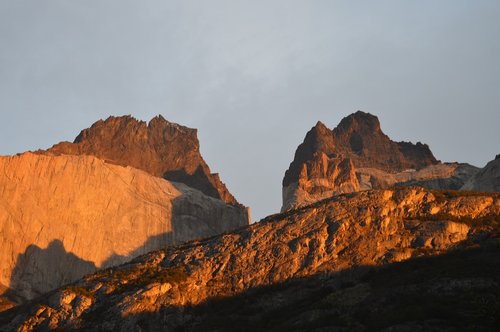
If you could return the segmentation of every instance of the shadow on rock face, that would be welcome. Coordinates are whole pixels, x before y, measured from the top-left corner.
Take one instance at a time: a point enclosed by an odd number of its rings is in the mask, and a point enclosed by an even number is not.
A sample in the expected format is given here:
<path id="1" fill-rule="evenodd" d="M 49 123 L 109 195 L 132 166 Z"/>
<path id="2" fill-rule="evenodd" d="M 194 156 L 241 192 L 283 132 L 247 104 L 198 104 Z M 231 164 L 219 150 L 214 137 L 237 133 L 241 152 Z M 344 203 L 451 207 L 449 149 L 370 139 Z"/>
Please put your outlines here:
<path id="1" fill-rule="evenodd" d="M 249 216 L 247 210 L 239 207 L 226 204 L 220 200 L 215 198 L 206 196 L 197 190 L 191 188 L 182 183 L 170 182 L 174 187 L 183 194 L 172 200 L 171 231 L 149 237 L 142 245 L 127 255 L 114 254 L 107 258 L 100 268 L 105 268 L 125 263 L 139 256 L 155 250 L 161 249 L 171 245 L 176 245 L 191 241 L 210 237 L 248 225 Z"/>
<path id="2" fill-rule="evenodd" d="M 154 250 L 158 250 L 172 244 L 172 232 L 168 232 L 149 237 L 142 245 L 127 255 L 122 255 L 114 254 L 107 258 L 99 268 L 91 261 L 87 261 L 70 252 L 66 251 L 63 243 L 59 240 L 54 240 L 49 244 L 47 248 L 43 249 L 33 244 L 27 247 L 24 253 L 18 255 L 17 261 L 11 277 L 10 288 L 3 294 L 6 298 L 13 299 L 15 303 L 21 303 L 57 288 L 75 281 L 86 275 L 94 272 L 101 268 L 106 268 L 122 264 L 136 257 Z"/>
<path id="3" fill-rule="evenodd" d="M 161 234 L 149 237 L 143 244 L 132 252 L 127 255 L 114 254 L 105 260 L 100 268 L 106 268 L 122 264 L 131 260 L 139 256 L 155 250 L 161 249 L 173 244 L 173 232 L 166 232 Z"/>
<path id="4" fill-rule="evenodd" d="M 136 229 L 132 227 L 117 231 L 121 236 L 108 240 L 113 242 L 104 245 L 96 243 L 93 234 L 80 234 L 73 244 L 66 242 L 60 234 L 58 238 L 52 238 L 49 244 L 34 241 L 19 251 L 15 252 L 15 262 L 11 268 L 10 280 L 4 284 L 10 289 L 2 293 L 9 292 L 10 298 L 15 298 L 14 302 L 19 303 L 32 299 L 42 294 L 75 281 L 90 273 L 102 268 L 107 268 L 125 263 L 139 256 L 158 249 L 196 239 L 212 236 L 248 225 L 248 213 L 246 209 L 229 205 L 218 199 L 204 195 L 199 191 L 179 183 L 172 184 L 179 190 L 179 196 L 170 199 L 171 206 L 165 209 L 163 214 L 164 220 L 154 221 L 158 223 L 150 227 L 148 219 L 136 221 L 141 224 Z M 97 224 L 94 231 L 99 233 L 100 229 Z"/>
<path id="5" fill-rule="evenodd" d="M 10 288 L 16 290 L 18 296 L 24 299 L 32 298 L 62 285 L 73 281 L 86 274 L 91 273 L 96 271 L 96 266 L 91 262 L 82 259 L 70 252 L 67 252 L 63 244 L 60 240 L 53 240 L 44 250 L 36 245 L 29 245 L 24 253 L 18 255 L 16 264 L 11 277 Z"/>
<path id="6" fill-rule="evenodd" d="M 46 248 L 42 248 L 35 244 L 29 245 L 24 252 L 18 255 L 11 277 L 9 288 L 4 294 L 16 299 L 15 303 L 21 303 L 81 278 L 85 275 L 102 268 L 106 268 L 122 264 L 149 252 L 188 241 L 212 236 L 241 227 L 248 225 L 248 218 L 247 211 L 238 207 L 228 205 L 217 199 L 203 195 L 198 191 L 178 183 L 172 183 L 182 194 L 172 201 L 171 227 L 169 231 L 150 236 L 140 245 L 125 254 L 115 253 L 106 258 L 103 263 L 98 266 L 92 261 L 85 260 L 66 250 L 62 241 L 57 239 L 53 240 Z M 90 240 L 87 245 L 93 245 Z M 122 239 L 126 242 L 127 238 Z"/>
<path id="7" fill-rule="evenodd" d="M 188 174 L 185 169 L 181 169 L 170 171 L 165 172 L 163 177 L 169 181 L 180 182 L 185 184 L 202 192 L 207 195 L 218 199 L 222 199 L 222 198 L 217 190 L 211 182 L 207 175 L 201 166 L 198 166 L 196 170 L 193 174 Z"/>
<path id="8" fill-rule="evenodd" d="M 172 205 L 172 217 L 171 221 L 173 233 L 172 240 L 174 244 L 179 244 L 188 241 L 197 239 L 206 238 L 243 227 L 248 226 L 250 218 L 248 209 L 237 206 L 231 206 L 218 199 L 201 195 L 198 191 L 188 187 L 182 183 L 171 182 L 182 194 L 173 200 Z"/>

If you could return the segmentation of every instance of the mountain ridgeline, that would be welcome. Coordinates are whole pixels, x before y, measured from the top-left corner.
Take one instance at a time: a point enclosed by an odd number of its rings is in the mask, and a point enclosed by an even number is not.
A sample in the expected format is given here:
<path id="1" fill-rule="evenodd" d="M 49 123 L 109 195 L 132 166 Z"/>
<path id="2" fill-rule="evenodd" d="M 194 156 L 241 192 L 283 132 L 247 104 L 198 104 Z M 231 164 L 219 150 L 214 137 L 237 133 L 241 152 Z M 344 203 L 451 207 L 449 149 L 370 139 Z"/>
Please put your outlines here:
<path id="1" fill-rule="evenodd" d="M 216 174 L 212 174 L 200 154 L 196 130 L 171 123 L 159 116 L 146 123 L 126 115 L 99 121 L 79 134 L 74 143 L 62 142 L 47 150 L 0 157 L 0 289 L 6 298 L 19 303 L 76 280 L 88 273 L 125 262 L 137 256 L 169 245 L 223 233 L 249 224 L 249 211 L 232 196 Z"/>
<path id="2" fill-rule="evenodd" d="M 435 158 L 428 145 L 419 142 L 415 144 L 408 142 L 394 142 L 382 131 L 378 118 L 368 113 L 358 111 L 341 120 L 338 126 L 331 130 L 319 121 L 307 134 L 303 143 L 298 146 L 295 156 L 283 178 L 283 200 L 282 211 L 299 206 L 306 205 L 332 195 L 362 190 L 390 188 L 396 186 L 418 185 L 431 189 L 446 189 L 457 190 L 462 188 L 469 179 L 480 170 L 476 167 L 462 163 L 443 163 Z"/>
<path id="3" fill-rule="evenodd" d="M 82 130 L 73 143 L 63 141 L 42 153 L 74 155 L 92 155 L 105 160 L 125 166 L 129 166 L 146 171 L 152 175 L 176 182 L 180 182 L 200 191 L 207 195 L 221 200 L 229 204 L 242 207 L 228 190 L 217 174 L 212 173 L 200 154 L 199 143 L 196 130 L 167 121 L 163 116 L 159 115 L 148 123 L 137 120 L 131 116 L 113 117 L 96 122 L 90 128 Z"/>
<path id="4" fill-rule="evenodd" d="M 444 163 L 436 159 L 426 143 L 394 142 L 382 132 L 378 117 L 359 111 L 344 118 L 333 131 L 320 122 L 309 131 L 284 176 L 282 212 L 250 225 L 248 209 L 238 202 L 200 156 L 196 130 L 175 124 L 159 116 L 147 123 L 128 116 L 107 118 L 82 131 L 73 142 L 62 142 L 45 151 L 0 157 L 0 292 L 0 331 L 343 331 L 413 331 L 498 330 L 500 311 L 500 155 L 482 169 L 464 163 Z"/>

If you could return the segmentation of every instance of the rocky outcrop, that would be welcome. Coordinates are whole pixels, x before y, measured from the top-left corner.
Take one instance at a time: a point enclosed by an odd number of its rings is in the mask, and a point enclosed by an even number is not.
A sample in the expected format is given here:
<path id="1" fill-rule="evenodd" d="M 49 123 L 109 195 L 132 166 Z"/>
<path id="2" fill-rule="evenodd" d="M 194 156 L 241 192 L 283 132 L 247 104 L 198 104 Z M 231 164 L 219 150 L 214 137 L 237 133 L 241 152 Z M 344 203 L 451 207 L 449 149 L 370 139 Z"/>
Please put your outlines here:
<path id="1" fill-rule="evenodd" d="M 318 122 L 307 134 L 302 144 L 297 148 L 294 159 L 285 174 L 283 181 L 282 199 L 283 199 L 282 211 L 308 204 L 317 200 L 325 198 L 335 194 L 357 191 L 359 190 L 359 184 L 355 173 L 353 164 L 351 160 L 343 155 L 338 153 L 332 132 L 322 123 Z"/>
<path id="2" fill-rule="evenodd" d="M 135 168 L 120 166 L 88 155 L 51 155 L 26 153 L 21 155 L 0 158 L 0 283 L 10 288 L 9 292 L 22 298 L 28 299 L 75 280 L 90 272 L 125 262 L 137 256 L 170 244 L 176 244 L 198 238 L 219 234 L 248 224 L 248 213 L 240 207 L 229 205 L 181 183 L 170 182 Z M 137 127 L 139 134 L 143 125 Z"/>
<path id="3" fill-rule="evenodd" d="M 283 179 L 283 200 L 282 211 L 296 207 L 306 205 L 334 194 L 372 189 L 389 188 L 393 186 L 405 186 L 418 185 L 431 189 L 460 189 L 471 176 L 477 172 L 477 168 L 468 164 L 442 163 L 435 158 L 427 145 L 421 143 L 395 142 L 382 132 L 378 118 L 370 114 L 359 111 L 343 119 L 335 129 L 330 130 L 320 121 L 308 132 L 302 144 L 298 147 L 293 160 Z M 315 173 L 312 178 L 305 170 L 326 168 L 327 171 Z M 326 159 L 330 160 L 327 167 L 324 161 Z M 341 178 L 336 178 L 335 174 L 342 174 Z M 337 169 L 329 173 L 328 169 Z"/>
<path id="4" fill-rule="evenodd" d="M 407 170 L 402 172 L 392 173 L 386 172 L 382 170 L 374 168 L 359 168 L 355 170 L 360 186 L 361 190 L 389 188 L 395 186 L 421 186 L 430 189 L 444 189 L 457 190 L 461 189 L 465 182 L 478 172 L 479 168 L 463 163 L 441 163 L 429 166 L 419 170 Z"/>
<path id="5" fill-rule="evenodd" d="M 282 210 L 287 210 L 302 205 L 306 205 L 321 199 L 327 198 L 338 194 L 352 192 L 360 190 L 360 186 L 351 160 L 333 156 L 331 157 L 321 152 L 313 155 L 312 159 L 306 162 L 302 165 L 302 169 L 298 177 L 298 182 L 293 182 L 284 187 L 283 192 L 283 205 Z"/>
<path id="6" fill-rule="evenodd" d="M 67 142 L 62 142 L 54 146 L 47 151 L 37 151 L 40 153 L 80 155 L 93 155 L 102 159 L 124 166 L 129 166 L 143 170 L 155 176 L 162 177 L 168 180 L 182 183 L 199 190 L 207 195 L 244 209 L 236 200 L 219 178 L 218 174 L 212 173 L 200 154 L 197 130 L 185 127 L 168 121 L 160 115 L 148 122 L 139 121 L 130 116 L 112 117 L 96 122 L 89 128 L 84 130 L 78 135 L 73 143 Z"/>
<path id="7" fill-rule="evenodd" d="M 420 169 L 438 163 L 427 145 L 419 142 L 416 145 L 408 142 L 394 142 L 386 135 L 382 132 L 379 121 L 377 117 L 368 113 L 359 111 L 344 118 L 332 132 L 333 139 L 338 152 L 351 158 L 355 167 L 377 168 L 389 172 L 398 172 L 410 169 Z"/>
<path id="8" fill-rule="evenodd" d="M 403 261 L 413 258 L 439 254 L 455 248 L 497 241 L 500 210 L 500 197 L 494 194 L 462 194 L 455 192 L 433 192 L 418 188 L 406 188 L 395 190 L 377 190 L 337 196 L 288 213 L 272 216 L 248 227 L 209 239 L 168 248 L 142 256 L 125 265 L 92 274 L 77 282 L 50 293 L 24 307 L 12 310 L 0 316 L 0 323 L 4 330 L 73 329 L 108 331 L 154 330 L 160 327 L 165 330 L 186 329 L 202 319 L 195 311 L 185 315 L 188 310 L 214 297 L 225 298 L 265 286 L 283 289 L 284 282 L 314 277 L 320 278 L 319 283 L 324 285 L 326 280 L 334 281 L 343 271 Z M 349 293 L 349 301 L 338 305 L 354 304 L 364 299 Z M 308 289 L 300 288 L 295 290 L 295 298 L 302 296 Z M 238 307 L 241 303 L 236 299 L 228 308 Z M 217 325 L 203 326 L 204 330 L 217 329 Z M 267 303 L 268 309 L 280 304 Z M 268 293 L 262 293 L 264 303 Z M 335 299 L 347 298 L 338 294 Z M 273 298 L 281 304 L 283 299 Z M 409 280 L 399 281 L 405 285 Z"/>
<path id="9" fill-rule="evenodd" d="M 491 192 L 500 192 L 500 155 L 497 155 L 495 159 L 489 162 L 484 168 L 480 170 L 473 176 L 467 181 L 461 189 L 464 190 L 480 191 Z"/>

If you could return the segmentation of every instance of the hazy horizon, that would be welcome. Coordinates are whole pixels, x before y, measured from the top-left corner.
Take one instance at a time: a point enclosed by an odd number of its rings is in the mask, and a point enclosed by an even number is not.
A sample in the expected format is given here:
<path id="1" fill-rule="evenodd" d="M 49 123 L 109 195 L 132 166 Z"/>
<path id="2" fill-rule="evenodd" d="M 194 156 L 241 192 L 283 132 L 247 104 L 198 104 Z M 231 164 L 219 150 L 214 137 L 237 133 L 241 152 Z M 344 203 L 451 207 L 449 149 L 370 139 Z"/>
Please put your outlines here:
<path id="1" fill-rule="evenodd" d="M 0 155 L 16 154 L 28 150 L 45 149 L 63 140 L 73 141 L 79 132 L 99 119 L 127 114 L 146 121 L 161 113 L 167 120 L 198 129 L 202 156 L 240 202 L 250 206 L 254 220 L 279 211 L 281 204 L 281 183 L 284 173 L 308 130 L 319 120 L 332 129 L 344 117 L 360 109 L 379 117 L 383 131 L 394 141 L 426 142 L 439 160 L 465 162 L 482 167 L 499 153 L 500 131 L 500 3 L 493 1 L 356 1 L 348 2 L 326 1 L 145 1 L 17 1 L 0 1 Z"/>

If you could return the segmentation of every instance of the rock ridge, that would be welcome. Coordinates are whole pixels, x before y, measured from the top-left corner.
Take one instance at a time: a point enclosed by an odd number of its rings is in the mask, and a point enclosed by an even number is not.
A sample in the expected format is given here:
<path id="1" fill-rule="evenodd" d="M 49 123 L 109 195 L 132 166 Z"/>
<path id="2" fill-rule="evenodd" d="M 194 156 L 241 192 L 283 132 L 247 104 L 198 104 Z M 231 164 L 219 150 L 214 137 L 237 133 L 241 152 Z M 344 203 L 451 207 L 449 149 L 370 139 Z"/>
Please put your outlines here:
<path id="1" fill-rule="evenodd" d="M 420 169 L 438 163 L 427 145 L 419 142 L 415 144 L 408 142 L 394 142 L 382 131 L 378 117 L 361 111 L 357 111 L 341 120 L 338 126 L 332 130 L 337 149 L 352 159 L 355 167 L 371 167 L 390 172 L 399 172 L 409 169 Z"/>
<path id="2" fill-rule="evenodd" d="M 373 114 L 357 111 L 341 120 L 337 127 L 331 130 L 320 121 L 307 133 L 303 142 L 298 146 L 293 160 L 283 178 L 283 200 L 282 211 L 309 203 L 336 194 L 364 190 L 389 188 L 396 185 L 420 185 L 432 189 L 460 189 L 465 183 L 479 169 L 467 164 L 442 163 L 436 159 L 427 144 L 406 142 L 394 142 L 382 131 L 379 119 Z M 325 158 L 329 159 L 329 167 L 338 169 L 346 167 L 340 172 L 344 175 L 337 179 L 332 176 L 332 172 L 316 173 L 312 178 L 306 170 L 325 168 Z"/>
<path id="3" fill-rule="evenodd" d="M 404 261 L 412 258 L 439 254 L 470 243 L 480 244 L 486 241 L 497 241 L 500 210 L 500 200 L 497 194 L 471 194 L 456 192 L 431 191 L 416 187 L 389 190 L 375 190 L 336 196 L 284 214 L 274 215 L 248 227 L 208 239 L 149 253 L 119 267 L 98 272 L 40 298 L 25 307 L 12 310 L 0 317 L 4 329 L 22 329 L 26 331 L 55 328 L 112 331 L 135 330 L 142 326 L 146 316 L 151 324 L 170 329 L 178 328 L 195 318 L 182 315 L 184 309 L 212 298 L 233 296 L 251 288 L 277 284 L 293 278 L 303 278 L 316 275 L 325 277 L 353 267 L 372 266 Z"/>
<path id="4" fill-rule="evenodd" d="M 208 195 L 240 208 L 244 208 L 229 191 L 216 173 L 211 173 L 210 169 L 200 154 L 197 130 L 168 121 L 161 115 L 156 116 L 147 123 L 136 119 L 129 115 L 116 117 L 112 115 L 105 120 L 96 121 L 90 128 L 82 130 L 73 143 L 67 142 L 58 143 L 46 151 L 36 151 L 39 153 L 79 155 L 93 155 L 99 158 L 125 166 L 135 167 L 158 177 L 162 177 L 168 180 L 183 183 Z"/>

